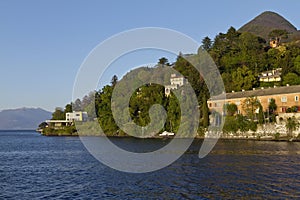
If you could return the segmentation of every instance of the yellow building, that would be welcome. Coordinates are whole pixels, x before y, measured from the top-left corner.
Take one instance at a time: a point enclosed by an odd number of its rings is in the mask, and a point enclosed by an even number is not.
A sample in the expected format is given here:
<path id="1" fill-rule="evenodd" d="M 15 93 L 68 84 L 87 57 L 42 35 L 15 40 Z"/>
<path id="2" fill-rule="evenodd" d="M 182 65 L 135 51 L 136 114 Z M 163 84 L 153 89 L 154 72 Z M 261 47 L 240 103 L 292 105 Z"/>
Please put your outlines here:
<path id="1" fill-rule="evenodd" d="M 287 109 L 294 106 L 298 106 L 298 112 L 300 112 L 300 84 L 295 86 L 289 86 L 281 87 L 254 89 L 250 91 L 244 91 L 238 92 L 226 93 L 226 100 L 216 97 L 207 101 L 209 109 L 212 111 L 216 111 L 220 113 L 223 113 L 224 104 L 229 104 L 233 103 L 237 105 L 239 114 L 245 114 L 242 108 L 242 104 L 244 100 L 248 97 L 257 97 L 262 106 L 264 111 L 267 111 L 271 99 L 275 99 L 275 104 L 276 102 L 277 108 L 276 113 L 285 113 Z"/>
<path id="2" fill-rule="evenodd" d="M 277 39 L 271 39 L 269 43 L 269 44 L 271 48 L 275 48 L 279 46 L 280 41 L 279 38 L 275 38 Z"/>

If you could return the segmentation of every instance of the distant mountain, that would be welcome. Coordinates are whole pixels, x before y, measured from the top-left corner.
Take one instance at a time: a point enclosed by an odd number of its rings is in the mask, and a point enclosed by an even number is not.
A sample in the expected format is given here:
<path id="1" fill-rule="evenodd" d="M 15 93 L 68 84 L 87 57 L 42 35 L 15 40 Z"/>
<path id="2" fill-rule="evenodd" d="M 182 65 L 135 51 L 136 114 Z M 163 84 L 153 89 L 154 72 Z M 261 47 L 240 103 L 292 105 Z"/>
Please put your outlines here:
<path id="1" fill-rule="evenodd" d="M 270 11 L 266 11 L 261 14 L 243 26 L 238 30 L 241 32 L 249 32 L 254 34 L 260 36 L 268 41 L 269 40 L 268 35 L 272 30 L 279 29 L 285 30 L 289 33 L 289 41 L 297 39 L 300 39 L 300 31 L 288 21 L 283 17 L 276 13 Z"/>
<path id="2" fill-rule="evenodd" d="M 49 112 L 40 108 L 21 108 L 19 109 L 14 109 L 4 110 L 0 112 L 0 130 L 33 130 L 37 128 L 39 124 L 47 119 L 50 119 L 52 114 Z"/>

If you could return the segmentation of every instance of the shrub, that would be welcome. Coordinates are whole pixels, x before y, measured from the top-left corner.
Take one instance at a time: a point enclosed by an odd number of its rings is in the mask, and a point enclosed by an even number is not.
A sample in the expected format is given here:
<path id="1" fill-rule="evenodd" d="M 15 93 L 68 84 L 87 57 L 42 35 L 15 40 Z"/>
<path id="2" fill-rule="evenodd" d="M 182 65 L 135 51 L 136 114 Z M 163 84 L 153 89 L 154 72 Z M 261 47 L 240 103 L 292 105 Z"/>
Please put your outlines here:
<path id="1" fill-rule="evenodd" d="M 278 133 L 275 133 L 274 138 L 275 136 L 275 140 L 279 140 L 280 138 L 280 133 L 276 132 Z"/>

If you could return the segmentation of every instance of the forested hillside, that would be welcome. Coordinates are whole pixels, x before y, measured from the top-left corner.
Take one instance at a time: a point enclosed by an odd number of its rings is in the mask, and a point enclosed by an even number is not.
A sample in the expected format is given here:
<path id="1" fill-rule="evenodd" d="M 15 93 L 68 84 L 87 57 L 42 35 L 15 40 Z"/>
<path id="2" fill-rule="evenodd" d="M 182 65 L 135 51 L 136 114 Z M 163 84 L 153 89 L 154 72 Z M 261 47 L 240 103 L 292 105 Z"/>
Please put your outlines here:
<path id="1" fill-rule="evenodd" d="M 212 58 L 216 64 L 222 77 L 227 92 L 235 91 L 248 90 L 259 87 L 268 87 L 279 86 L 288 84 L 292 85 L 296 85 L 300 84 L 300 51 L 299 42 L 295 36 L 297 35 L 297 29 L 277 14 L 266 12 L 244 26 L 238 31 L 231 26 L 226 33 L 219 33 L 213 40 L 208 37 L 203 38 L 199 51 L 206 50 Z M 131 117 L 135 123 L 141 126 L 147 125 L 150 121 L 148 110 L 154 104 L 159 104 L 163 106 L 167 112 L 167 118 L 164 130 L 177 132 L 180 122 L 180 109 L 177 100 L 174 95 L 166 96 L 162 85 L 150 84 L 146 84 L 136 90 L 132 95 L 129 106 Z M 111 110 L 111 99 L 114 88 L 118 82 L 118 78 L 114 76 L 110 85 L 107 85 L 98 91 L 92 92 L 81 100 L 79 99 L 72 103 L 74 110 L 83 110 L 88 112 L 91 119 L 98 117 L 98 120 L 104 132 L 109 135 L 124 135 L 125 133 L 121 131 L 115 123 Z M 204 80 L 195 68 L 185 59 L 183 55 L 179 54 L 176 61 L 170 65 L 167 58 L 161 58 L 158 62 L 157 67 L 162 69 L 173 68 L 184 76 L 192 86 L 197 96 L 199 108 L 201 112 L 199 133 L 203 133 L 202 129 L 208 127 L 208 110 L 206 106 L 206 101 L 210 96 Z M 263 71 L 281 68 L 281 81 L 273 82 L 260 82 L 259 77 Z M 140 74 L 130 72 L 124 76 L 128 79 L 144 75 L 140 70 Z M 275 40 L 279 43 L 276 47 L 270 47 L 269 40 Z M 167 80 L 170 78 L 170 74 L 166 73 L 162 79 Z M 96 111 L 96 116 L 90 112 L 95 105 Z M 63 113 L 63 111 L 56 110 L 55 117 L 58 112 Z M 143 72 L 147 72 L 148 68 L 145 67 Z M 65 109 L 70 109 L 70 103 Z M 253 124 L 248 127 L 253 130 Z"/>

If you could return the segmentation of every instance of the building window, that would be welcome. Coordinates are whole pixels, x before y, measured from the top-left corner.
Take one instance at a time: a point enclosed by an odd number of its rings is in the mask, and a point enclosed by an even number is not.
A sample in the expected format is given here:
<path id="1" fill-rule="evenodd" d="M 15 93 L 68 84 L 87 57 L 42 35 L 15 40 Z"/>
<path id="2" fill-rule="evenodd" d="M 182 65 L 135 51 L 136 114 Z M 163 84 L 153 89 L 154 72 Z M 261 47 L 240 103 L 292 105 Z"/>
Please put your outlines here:
<path id="1" fill-rule="evenodd" d="M 298 102 L 299 100 L 299 96 L 295 96 L 295 101 Z"/>
<path id="2" fill-rule="evenodd" d="M 286 96 L 282 96 L 281 98 L 281 102 L 287 102 L 287 97 Z"/>
<path id="3" fill-rule="evenodd" d="M 212 103 L 209 103 L 209 107 L 212 107 Z"/>

